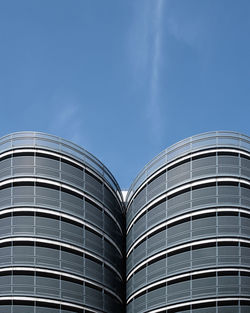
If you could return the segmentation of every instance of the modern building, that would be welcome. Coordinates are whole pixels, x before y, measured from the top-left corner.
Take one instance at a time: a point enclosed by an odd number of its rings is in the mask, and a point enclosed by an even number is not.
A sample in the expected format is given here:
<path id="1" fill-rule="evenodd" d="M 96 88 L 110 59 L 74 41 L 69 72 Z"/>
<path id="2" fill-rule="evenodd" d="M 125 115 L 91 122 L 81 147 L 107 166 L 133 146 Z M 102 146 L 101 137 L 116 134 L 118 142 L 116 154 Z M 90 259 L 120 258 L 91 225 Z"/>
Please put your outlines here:
<path id="1" fill-rule="evenodd" d="M 78 146 L 54 136 L 39 133 L 25 132 L 6 136 L 0 139 L 0 301 L 0 313 L 96 313 L 103 312 L 112 313 L 123 312 L 124 305 L 123 300 L 124 291 L 123 280 L 124 271 L 123 256 L 124 237 L 123 233 L 124 215 L 120 189 L 115 179 L 103 164 L 92 155 Z"/>
<path id="2" fill-rule="evenodd" d="M 127 313 L 250 313 L 250 138 L 233 132 L 213 132 L 192 137 L 182 141 L 165 150 L 148 164 L 138 176 L 128 191 L 127 202 L 127 248 L 126 252 L 127 262 Z"/>
<path id="3" fill-rule="evenodd" d="M 126 306 L 127 313 L 250 313 L 250 137 L 231 132 L 213 132 L 195 136 L 182 141 L 165 150 L 148 164 L 137 177 L 128 191 L 125 204 L 118 184 L 113 176 L 102 163 L 84 149 L 70 142 L 54 136 L 33 132 L 23 132 L 9 135 L 0 139 L 0 313 L 124 313 Z"/>

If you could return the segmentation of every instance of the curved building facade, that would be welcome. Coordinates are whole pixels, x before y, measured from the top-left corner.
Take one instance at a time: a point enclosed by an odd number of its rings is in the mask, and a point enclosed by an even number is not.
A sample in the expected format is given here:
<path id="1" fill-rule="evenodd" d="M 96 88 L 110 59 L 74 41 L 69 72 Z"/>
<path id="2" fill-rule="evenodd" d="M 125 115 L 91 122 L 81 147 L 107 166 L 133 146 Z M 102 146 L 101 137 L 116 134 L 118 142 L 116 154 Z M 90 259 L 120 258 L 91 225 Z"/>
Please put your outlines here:
<path id="1" fill-rule="evenodd" d="M 192 137 L 182 141 L 165 150 L 144 168 L 132 185 L 127 196 L 127 238 L 126 257 L 127 313 L 250 313 L 250 137 L 231 132 L 213 132 Z"/>
<path id="2" fill-rule="evenodd" d="M 78 146 L 56 137 L 40 133 L 26 132 L 14 134 L 1 138 L 0 143 L 0 313 L 98 313 L 102 312 L 111 313 L 123 312 L 123 274 L 124 270 L 123 257 L 123 232 L 124 214 L 120 190 L 116 181 L 104 165 L 93 156 Z"/>

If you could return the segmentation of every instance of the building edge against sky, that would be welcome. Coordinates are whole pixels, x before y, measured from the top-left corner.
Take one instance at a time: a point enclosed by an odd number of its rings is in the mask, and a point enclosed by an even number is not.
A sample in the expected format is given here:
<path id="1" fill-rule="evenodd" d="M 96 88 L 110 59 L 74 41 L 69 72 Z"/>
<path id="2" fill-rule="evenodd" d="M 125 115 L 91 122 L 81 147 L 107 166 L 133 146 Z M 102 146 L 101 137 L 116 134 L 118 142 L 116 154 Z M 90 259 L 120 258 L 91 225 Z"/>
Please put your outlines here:
<path id="1" fill-rule="evenodd" d="M 124 289 L 123 285 L 124 259 L 123 254 L 124 237 L 123 233 L 124 215 L 120 189 L 116 181 L 106 167 L 91 154 L 74 144 L 57 137 L 45 134 L 32 132 L 10 134 L 0 139 L 0 176 L 1 180 L 0 197 L 0 313 L 68 313 L 75 312 L 86 313 L 105 312 L 110 313 L 123 312 L 124 307 L 123 300 Z"/>
<path id="2" fill-rule="evenodd" d="M 211 132 L 188 138 L 168 148 L 150 162 L 135 179 L 127 193 L 126 218 L 127 225 L 125 231 L 125 208 L 119 186 L 113 176 L 102 163 L 84 149 L 66 140 L 50 135 L 34 132 L 23 132 L 4 136 L 0 140 L 0 313 L 20 313 L 123 312 L 125 288 L 123 281 L 125 270 L 123 261 L 126 253 L 126 304 L 128 313 L 182 312 L 187 313 L 229 313 L 249 313 L 250 305 L 250 138 L 235 132 Z"/>
<path id="3" fill-rule="evenodd" d="M 126 230 L 126 294 L 127 313 L 229 313 L 250 313 L 250 138 L 242 134 L 231 132 L 210 132 L 188 138 L 172 146 L 161 153 L 145 166 L 131 185 L 127 195 Z"/>

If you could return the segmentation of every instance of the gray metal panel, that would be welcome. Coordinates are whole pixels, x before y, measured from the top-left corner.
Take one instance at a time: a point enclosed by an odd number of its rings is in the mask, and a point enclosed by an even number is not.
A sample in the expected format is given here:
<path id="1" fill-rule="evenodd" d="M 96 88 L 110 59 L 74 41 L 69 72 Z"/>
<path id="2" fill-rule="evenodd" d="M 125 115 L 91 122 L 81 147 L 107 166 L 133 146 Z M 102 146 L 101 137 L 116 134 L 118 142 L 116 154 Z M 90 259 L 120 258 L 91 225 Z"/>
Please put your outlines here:
<path id="1" fill-rule="evenodd" d="M 177 312 L 194 313 L 228 312 L 229 307 L 232 312 L 250 309 L 249 291 L 250 269 L 250 158 L 246 156 L 250 151 L 250 141 L 247 137 L 248 146 L 240 147 L 235 142 L 241 143 L 242 137 L 235 134 L 208 133 L 184 141 L 175 147 L 166 150 L 154 160 L 148 164 L 132 185 L 128 194 L 127 223 L 127 313 L 154 312 L 170 313 Z M 232 303 L 227 303 L 225 297 L 239 299 Z M 240 302 L 241 297 L 249 297 L 249 303 Z M 225 300 L 218 302 L 217 297 L 225 298 Z M 238 180 L 244 177 L 245 181 Z M 200 301 L 199 305 L 194 301 Z"/>
<path id="2" fill-rule="evenodd" d="M 123 260 L 120 254 L 122 235 L 117 223 L 123 219 L 122 203 L 118 202 L 116 194 L 119 187 L 111 175 L 102 164 L 85 151 L 67 142 L 59 141 L 54 137 L 42 138 L 46 135 L 32 133 L 24 133 L 9 137 L 13 149 L 10 154 L 8 149 L 2 151 L 7 156 L 0 159 L 0 176 L 2 183 L 0 190 L 0 210 L 4 210 L 9 213 L 0 214 L 0 295 L 5 296 L 6 302 L 2 301 L 0 297 L 0 313 L 3 307 L 5 312 L 60 313 L 83 312 L 87 309 L 91 312 L 122 312 L 124 307 L 122 286 Z M 37 152 L 27 138 L 33 138 L 41 149 Z M 61 152 L 60 146 L 64 148 L 68 147 L 68 152 Z M 110 214 L 104 220 L 104 211 Z M 8 183 L 8 179 L 12 179 L 12 184 Z"/>

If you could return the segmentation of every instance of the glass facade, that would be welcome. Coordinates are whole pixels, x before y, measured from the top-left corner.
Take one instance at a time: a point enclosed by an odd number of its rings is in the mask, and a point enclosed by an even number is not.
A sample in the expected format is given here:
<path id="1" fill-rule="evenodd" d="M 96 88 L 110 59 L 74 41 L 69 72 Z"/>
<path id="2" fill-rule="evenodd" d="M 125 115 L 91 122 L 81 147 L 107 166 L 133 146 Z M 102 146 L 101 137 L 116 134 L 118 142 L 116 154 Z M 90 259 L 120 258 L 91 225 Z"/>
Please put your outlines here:
<path id="1" fill-rule="evenodd" d="M 250 312 L 250 142 L 248 137 L 234 133 L 213 132 L 189 138 L 167 149 L 149 163 L 138 176 L 128 191 L 126 219 L 127 224 L 126 255 L 126 291 L 127 313 L 178 313 L 236 313 Z"/>
<path id="2" fill-rule="evenodd" d="M 118 313 L 242 313 L 250 313 L 250 138 L 234 132 L 214 132 L 198 135 L 184 140 L 165 150 L 146 165 L 133 182 L 124 201 L 118 184 L 113 176 L 101 162 L 84 149 L 70 142 L 54 136 L 35 132 L 20 132 L 0 138 L 0 313 Z"/>
<path id="3" fill-rule="evenodd" d="M 0 159 L 0 312 L 37 313 L 105 312 L 110 313 L 123 312 L 124 306 L 123 296 L 124 292 L 123 281 L 124 262 L 123 251 L 123 229 L 124 213 L 119 186 L 108 170 L 94 157 L 80 147 L 56 137 L 39 133 L 17 133 L 1 138 L 0 143 L 1 154 Z"/>

